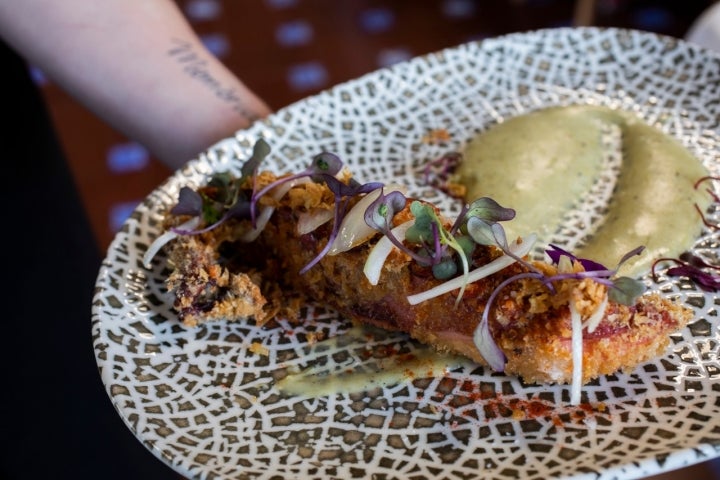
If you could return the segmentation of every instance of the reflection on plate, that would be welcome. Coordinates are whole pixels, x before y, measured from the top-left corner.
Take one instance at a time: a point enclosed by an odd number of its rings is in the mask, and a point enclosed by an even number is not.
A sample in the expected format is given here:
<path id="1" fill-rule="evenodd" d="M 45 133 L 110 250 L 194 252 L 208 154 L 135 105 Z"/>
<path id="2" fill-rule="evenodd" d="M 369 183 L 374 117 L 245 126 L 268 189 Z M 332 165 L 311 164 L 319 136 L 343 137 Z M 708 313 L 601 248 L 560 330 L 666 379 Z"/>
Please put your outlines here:
<path id="1" fill-rule="evenodd" d="M 102 378 L 119 413 L 140 441 L 179 473 L 194 478 L 452 478 L 519 479 L 640 477 L 714 457 L 720 452 L 720 379 L 718 320 L 718 300 L 680 279 L 662 278 L 649 285 L 696 308 L 696 321 L 674 339 L 667 355 L 632 372 L 603 377 L 584 388 L 582 406 L 570 408 L 568 387 L 528 385 L 467 363 L 457 364 L 440 376 L 418 375 L 358 392 L 310 396 L 280 394 L 278 380 L 319 363 L 352 359 L 336 349 L 324 357 L 320 349 L 307 356 L 309 343 L 319 338 L 334 338 L 352 329 L 350 323 L 323 307 L 309 304 L 304 311 L 307 322 L 260 328 L 248 323 L 217 323 L 190 330 L 179 325 L 162 282 L 166 272 L 162 258 L 157 258 L 152 272 L 142 268 L 142 255 L 159 232 L 162 211 L 174 203 L 180 186 L 201 184 L 213 170 L 239 170 L 239 160 L 247 157 L 256 138 L 265 137 L 275 152 L 265 166 L 277 172 L 301 170 L 312 155 L 324 149 L 338 153 L 362 181 L 393 178 L 410 186 L 410 193 L 435 200 L 450 214 L 458 205 L 435 190 L 420 185 L 421 167 L 427 160 L 462 147 L 469 138 L 489 125 L 514 115 L 550 105 L 589 103 L 626 109 L 677 137 L 717 175 L 719 170 L 720 57 L 675 40 L 644 33 L 609 29 L 555 29 L 513 35 L 464 45 L 373 73 L 281 110 L 268 119 L 211 148 L 153 192 L 135 212 L 113 242 L 99 275 L 93 309 L 94 346 Z M 401 335 L 387 334 L 368 339 L 368 348 L 388 345 L 387 351 L 411 353 L 420 348 Z M 696 242 L 695 251 L 718 263 L 718 233 L 708 231 Z M 423 142 L 423 137 L 435 129 L 448 129 L 452 138 L 441 143 Z"/>

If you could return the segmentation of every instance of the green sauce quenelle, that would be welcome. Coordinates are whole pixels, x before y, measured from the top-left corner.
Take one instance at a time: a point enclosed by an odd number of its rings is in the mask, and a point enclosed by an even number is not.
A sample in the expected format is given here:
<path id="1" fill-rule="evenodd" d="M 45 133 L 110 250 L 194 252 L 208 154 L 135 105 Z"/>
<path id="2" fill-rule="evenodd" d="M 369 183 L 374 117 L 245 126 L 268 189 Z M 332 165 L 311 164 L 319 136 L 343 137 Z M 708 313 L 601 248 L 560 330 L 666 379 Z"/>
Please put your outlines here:
<path id="1" fill-rule="evenodd" d="M 694 182 L 709 174 L 702 163 L 674 138 L 629 113 L 598 106 L 575 105 L 548 108 L 513 117 L 488 129 L 469 142 L 457 172 L 458 181 L 467 186 L 467 199 L 488 196 L 517 211 L 517 216 L 507 227 L 510 234 L 519 235 L 535 232 L 547 239 L 562 226 L 563 219 L 583 198 L 602 175 L 607 155 L 621 155 L 619 175 L 603 219 L 575 252 L 579 257 L 590 258 L 612 268 L 625 253 L 641 245 L 646 247 L 645 253 L 624 263 L 622 274 L 636 275 L 648 270 L 653 260 L 659 257 L 676 256 L 690 247 L 702 228 L 702 219 L 695 206 L 705 210 L 712 200 L 707 193 L 694 188 Z M 608 140 L 614 131 L 617 141 Z"/>

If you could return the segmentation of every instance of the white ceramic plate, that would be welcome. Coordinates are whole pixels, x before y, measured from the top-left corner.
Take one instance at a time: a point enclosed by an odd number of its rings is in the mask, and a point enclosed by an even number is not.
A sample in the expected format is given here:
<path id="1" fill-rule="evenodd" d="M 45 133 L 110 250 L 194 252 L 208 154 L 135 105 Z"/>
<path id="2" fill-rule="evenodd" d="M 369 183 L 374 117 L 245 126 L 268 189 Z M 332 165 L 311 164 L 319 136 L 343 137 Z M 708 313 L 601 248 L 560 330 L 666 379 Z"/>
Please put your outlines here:
<path id="1" fill-rule="evenodd" d="M 161 255 L 150 272 L 142 266 L 142 255 L 158 233 L 162 212 L 175 203 L 180 186 L 202 184 L 213 171 L 237 170 L 257 137 L 265 137 L 275 152 L 265 166 L 278 172 L 298 171 L 321 149 L 338 153 L 361 180 L 397 180 L 409 184 L 411 192 L 438 201 L 449 213 L 457 206 L 434 189 L 421 186 L 419 170 L 428 159 L 461 147 L 473 135 L 501 119 L 546 106 L 586 102 L 629 110 L 678 138 L 717 175 L 719 169 L 720 57 L 676 40 L 645 33 L 608 29 L 551 29 L 470 43 L 376 72 L 293 105 L 212 148 L 153 192 L 133 214 L 113 241 L 100 272 L 93 307 L 94 346 L 103 381 L 120 415 L 140 441 L 176 471 L 190 478 L 404 478 L 548 479 L 553 478 L 636 478 L 712 458 L 720 452 L 720 373 L 717 299 L 683 280 L 662 278 L 653 287 L 694 307 L 696 315 L 691 325 L 675 338 L 666 355 L 629 373 L 603 377 L 584 388 L 582 407 L 568 407 L 569 388 L 561 386 L 531 386 L 466 363 L 438 377 L 411 379 L 365 392 L 309 397 L 280 395 L 275 382 L 289 371 L 325 361 L 318 352 L 308 356 L 307 341 L 315 334 L 336 337 L 351 328 L 346 320 L 319 306 L 307 305 L 305 324 L 258 328 L 253 325 L 217 323 L 192 330 L 180 326 L 162 282 L 167 272 Z M 419 347 L 402 336 L 387 334 L 368 341 L 367 348 L 391 344 L 396 351 L 413 351 Z M 694 251 L 718 262 L 718 234 L 707 230 L 697 242 Z M 423 135 L 440 128 L 449 130 L 452 139 L 439 145 L 422 142 Z M 333 360 L 352 362 L 354 353 L 342 347 Z"/>

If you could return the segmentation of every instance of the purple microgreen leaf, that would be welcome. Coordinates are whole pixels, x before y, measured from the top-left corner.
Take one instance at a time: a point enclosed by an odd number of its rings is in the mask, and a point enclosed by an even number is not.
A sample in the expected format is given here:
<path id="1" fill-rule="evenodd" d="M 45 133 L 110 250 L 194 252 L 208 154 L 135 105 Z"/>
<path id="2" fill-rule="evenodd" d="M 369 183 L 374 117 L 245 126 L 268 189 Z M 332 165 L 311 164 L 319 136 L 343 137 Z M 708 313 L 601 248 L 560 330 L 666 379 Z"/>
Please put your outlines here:
<path id="1" fill-rule="evenodd" d="M 658 259 L 653 263 L 651 272 L 654 280 L 657 281 L 657 275 L 656 271 L 657 265 L 663 262 L 673 262 L 677 266 L 671 267 L 666 271 L 667 275 L 673 277 L 682 276 L 689 279 L 704 291 L 711 292 L 717 292 L 720 288 L 720 276 L 712 274 L 709 270 L 720 270 L 720 266 L 709 264 L 699 257 L 689 252 L 685 252 L 678 258 L 662 258 Z"/>
<path id="2" fill-rule="evenodd" d="M 339 173 L 343 166 L 343 163 L 337 155 L 329 152 L 322 152 L 314 157 L 311 164 L 308 169 L 308 173 L 314 181 L 319 181 L 318 176 L 321 175 L 329 175 L 333 177 Z"/>
<path id="3" fill-rule="evenodd" d="M 565 256 L 574 262 L 579 262 L 583 267 L 585 271 L 607 271 L 608 268 L 599 263 L 589 259 L 582 259 L 554 244 L 549 244 L 546 252 L 554 264 L 558 264 L 562 256 Z"/>
<path id="4" fill-rule="evenodd" d="M 203 212 L 203 201 L 201 195 L 190 187 L 184 186 L 179 190 L 178 203 L 169 211 L 174 215 L 179 215 L 200 216 Z"/>
<path id="5" fill-rule="evenodd" d="M 574 261 L 578 260 L 576 256 L 558 246 L 553 244 L 549 244 L 547 250 L 546 248 L 546 253 L 554 264 L 558 265 L 562 256 L 566 256 Z"/>
<path id="6" fill-rule="evenodd" d="M 625 254 L 618 263 L 616 269 L 620 269 L 618 268 L 627 261 L 634 256 L 640 255 L 645 249 L 645 247 L 643 246 L 639 246 Z"/>
<path id="7" fill-rule="evenodd" d="M 407 200 L 401 192 L 397 191 L 393 191 L 386 195 L 382 191 L 377 199 L 369 206 L 365 213 L 365 222 L 371 227 L 387 235 L 390 231 L 392 227 L 392 220 L 397 212 L 401 210 L 405 207 Z"/>
<path id="8" fill-rule="evenodd" d="M 711 274 L 691 265 L 682 265 L 668 269 L 667 274 L 670 276 L 684 276 L 688 278 L 698 285 L 702 290 L 710 292 L 716 292 L 720 287 L 720 277 Z"/>
<path id="9" fill-rule="evenodd" d="M 239 197 L 235 203 L 226 211 L 225 216 L 227 220 L 231 218 L 240 220 L 241 219 L 251 219 L 251 214 L 250 201 L 243 197 Z"/>
<path id="10" fill-rule="evenodd" d="M 383 184 L 379 182 L 373 182 L 362 184 L 355 182 L 344 183 L 331 174 L 317 174 L 312 179 L 318 183 L 325 183 L 336 198 L 351 197 L 358 195 L 367 193 L 382 188 Z"/>
<path id="11" fill-rule="evenodd" d="M 684 252 L 679 257 L 682 261 L 694 267 L 699 268 L 705 268 L 717 270 L 720 270 L 720 266 L 710 264 L 705 261 L 700 257 L 690 252 Z"/>
<path id="12" fill-rule="evenodd" d="M 409 248 L 392 233 L 392 219 L 397 212 L 405 208 L 407 201 L 406 197 L 400 192 L 394 191 L 386 195 L 381 191 L 379 196 L 368 207 L 365 212 L 364 217 L 366 224 L 372 228 L 377 230 L 383 234 L 401 251 L 405 253 L 421 265 L 428 266 L 432 264 L 433 260 L 416 252 Z M 413 228 L 411 226 L 408 231 Z"/>

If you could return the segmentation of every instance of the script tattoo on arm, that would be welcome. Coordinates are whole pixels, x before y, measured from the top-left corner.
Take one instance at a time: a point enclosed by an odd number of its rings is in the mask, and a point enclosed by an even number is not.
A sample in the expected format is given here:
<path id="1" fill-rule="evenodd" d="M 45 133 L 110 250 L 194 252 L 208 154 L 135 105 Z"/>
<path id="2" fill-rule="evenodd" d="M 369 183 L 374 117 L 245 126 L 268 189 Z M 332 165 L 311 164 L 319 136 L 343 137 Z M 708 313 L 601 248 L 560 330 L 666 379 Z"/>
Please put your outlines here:
<path id="1" fill-rule="evenodd" d="M 172 46 L 167 53 L 173 59 L 182 67 L 183 72 L 204 85 L 220 100 L 227 103 L 234 111 L 251 122 L 260 118 L 259 115 L 248 110 L 243 100 L 233 87 L 226 86 L 212 74 L 208 67 L 208 61 L 202 57 L 202 55 L 194 49 L 192 44 L 186 41 L 178 39 L 172 39 Z"/>

